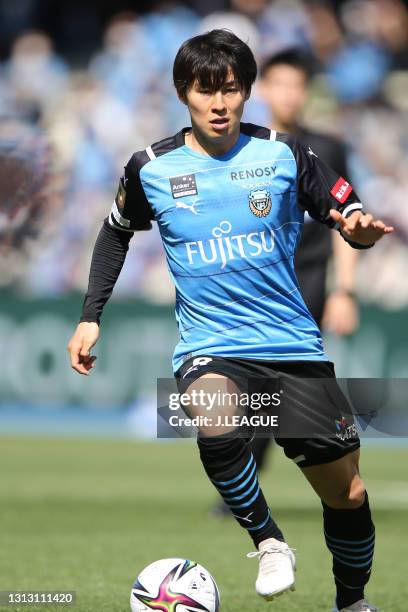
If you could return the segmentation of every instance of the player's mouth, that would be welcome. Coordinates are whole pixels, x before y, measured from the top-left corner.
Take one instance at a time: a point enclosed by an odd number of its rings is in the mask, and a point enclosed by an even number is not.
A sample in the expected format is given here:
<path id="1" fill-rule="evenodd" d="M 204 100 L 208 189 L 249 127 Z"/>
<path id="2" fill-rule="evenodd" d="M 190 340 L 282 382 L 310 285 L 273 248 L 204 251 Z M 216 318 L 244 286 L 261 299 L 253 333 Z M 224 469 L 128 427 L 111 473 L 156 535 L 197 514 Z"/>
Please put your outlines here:
<path id="1" fill-rule="evenodd" d="M 214 130 L 219 131 L 221 131 L 227 128 L 229 124 L 229 119 L 227 118 L 218 118 L 211 121 L 210 122 Z"/>

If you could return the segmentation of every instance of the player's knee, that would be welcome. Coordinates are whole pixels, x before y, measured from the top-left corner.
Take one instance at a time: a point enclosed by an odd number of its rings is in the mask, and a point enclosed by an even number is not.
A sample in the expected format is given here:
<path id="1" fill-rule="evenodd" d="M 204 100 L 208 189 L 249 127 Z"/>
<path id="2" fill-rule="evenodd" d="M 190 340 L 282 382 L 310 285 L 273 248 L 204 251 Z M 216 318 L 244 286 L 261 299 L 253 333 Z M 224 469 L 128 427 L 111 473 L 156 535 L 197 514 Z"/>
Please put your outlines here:
<path id="1" fill-rule="evenodd" d="M 335 491 L 331 494 L 326 496 L 323 500 L 329 507 L 336 509 L 351 509 L 360 507 L 365 501 L 366 492 L 364 483 L 359 476 L 355 476 L 352 481 L 338 491 Z"/>
<path id="2" fill-rule="evenodd" d="M 352 485 L 349 492 L 348 499 L 350 507 L 355 508 L 359 507 L 364 503 L 366 495 L 366 491 L 365 486 L 363 481 L 359 476 L 353 480 Z"/>

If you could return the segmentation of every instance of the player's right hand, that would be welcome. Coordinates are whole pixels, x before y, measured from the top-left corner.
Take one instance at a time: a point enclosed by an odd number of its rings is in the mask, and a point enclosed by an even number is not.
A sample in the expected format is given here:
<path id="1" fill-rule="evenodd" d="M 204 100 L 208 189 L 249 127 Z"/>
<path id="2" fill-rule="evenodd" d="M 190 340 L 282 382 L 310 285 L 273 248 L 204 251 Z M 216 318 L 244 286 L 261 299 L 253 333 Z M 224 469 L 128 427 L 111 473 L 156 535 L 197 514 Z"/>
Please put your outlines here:
<path id="1" fill-rule="evenodd" d="M 81 322 L 77 327 L 74 334 L 68 344 L 67 349 L 70 355 L 71 367 L 80 374 L 87 375 L 94 366 L 94 363 L 97 358 L 96 356 L 91 356 L 90 352 L 92 348 L 96 343 L 99 337 L 99 325 L 95 322 Z"/>

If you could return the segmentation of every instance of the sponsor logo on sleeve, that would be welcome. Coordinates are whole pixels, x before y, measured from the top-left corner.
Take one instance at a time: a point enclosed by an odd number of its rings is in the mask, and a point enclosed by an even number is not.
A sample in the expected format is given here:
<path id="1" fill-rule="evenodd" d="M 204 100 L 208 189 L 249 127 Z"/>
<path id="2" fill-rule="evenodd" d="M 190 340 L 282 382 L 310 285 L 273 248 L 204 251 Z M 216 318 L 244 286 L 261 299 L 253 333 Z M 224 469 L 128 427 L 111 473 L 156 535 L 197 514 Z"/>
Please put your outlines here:
<path id="1" fill-rule="evenodd" d="M 126 199 L 126 187 L 125 187 L 127 180 L 125 177 L 121 177 L 119 184 L 117 193 L 115 199 L 116 204 L 119 211 L 122 212 L 124 208 Z"/>
<path id="2" fill-rule="evenodd" d="M 186 175 L 175 177 L 169 178 L 173 198 L 177 199 L 181 197 L 195 195 L 198 193 L 197 188 L 195 174 Z"/>
<path id="3" fill-rule="evenodd" d="M 342 204 L 347 200 L 347 198 L 352 191 L 352 187 L 344 178 L 340 177 L 332 188 L 330 192 L 332 196 L 336 199 Z"/>

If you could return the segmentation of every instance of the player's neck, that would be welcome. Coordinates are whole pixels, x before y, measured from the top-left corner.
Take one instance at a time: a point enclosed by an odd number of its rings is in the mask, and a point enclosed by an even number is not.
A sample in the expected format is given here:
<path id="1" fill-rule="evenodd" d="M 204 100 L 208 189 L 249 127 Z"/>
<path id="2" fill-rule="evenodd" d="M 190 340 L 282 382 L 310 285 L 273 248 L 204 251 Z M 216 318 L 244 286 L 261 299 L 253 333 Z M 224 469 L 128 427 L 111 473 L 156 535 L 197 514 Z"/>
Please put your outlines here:
<path id="1" fill-rule="evenodd" d="M 206 138 L 202 133 L 193 129 L 189 132 L 185 133 L 185 144 L 193 150 L 202 154 L 210 156 L 221 156 L 225 154 L 234 147 L 238 140 L 240 135 L 240 131 L 239 129 L 224 139 L 216 142 Z"/>

